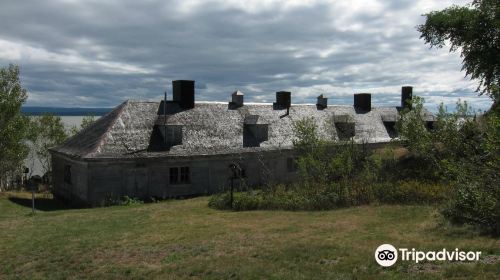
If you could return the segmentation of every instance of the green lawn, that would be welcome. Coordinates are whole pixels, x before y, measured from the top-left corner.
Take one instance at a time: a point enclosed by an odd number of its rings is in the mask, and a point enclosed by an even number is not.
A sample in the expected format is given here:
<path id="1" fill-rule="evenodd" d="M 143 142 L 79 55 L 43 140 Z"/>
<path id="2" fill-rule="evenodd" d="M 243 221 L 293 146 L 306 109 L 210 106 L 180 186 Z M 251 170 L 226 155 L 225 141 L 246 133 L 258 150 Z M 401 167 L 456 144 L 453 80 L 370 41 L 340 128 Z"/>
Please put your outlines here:
<path id="1" fill-rule="evenodd" d="M 500 275 L 500 243 L 498 239 L 477 235 L 466 229 L 448 228 L 439 225 L 440 219 L 435 208 L 430 206 L 366 206 L 332 211 L 314 212 L 259 211 L 243 212 L 220 211 L 208 208 L 206 197 L 149 204 L 90 209 L 66 210 L 50 198 L 39 201 L 39 210 L 35 216 L 30 215 L 29 194 L 18 193 L 0 194 L 0 278 L 51 279 L 71 278 L 75 279 L 136 278 L 263 279 L 332 279 L 359 278 L 363 279 L 386 278 L 473 278 L 492 279 Z M 478 263 L 421 263 L 399 262 L 389 269 L 378 266 L 373 257 L 375 248 L 382 243 L 389 243 L 399 247 L 417 248 L 421 250 L 446 249 L 480 250 L 485 258 Z"/>

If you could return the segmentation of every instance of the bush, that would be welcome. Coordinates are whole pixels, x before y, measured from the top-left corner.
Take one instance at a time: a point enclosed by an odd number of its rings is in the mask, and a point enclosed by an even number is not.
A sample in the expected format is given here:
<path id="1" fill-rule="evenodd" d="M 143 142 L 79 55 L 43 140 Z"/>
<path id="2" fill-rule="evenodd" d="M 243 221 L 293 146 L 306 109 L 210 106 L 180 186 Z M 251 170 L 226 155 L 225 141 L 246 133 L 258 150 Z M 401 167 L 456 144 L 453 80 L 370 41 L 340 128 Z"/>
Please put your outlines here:
<path id="1" fill-rule="evenodd" d="M 419 181 L 411 180 L 409 181 L 401 181 L 394 183 L 380 183 L 374 185 L 376 196 L 378 201 L 383 203 L 400 204 L 416 204 L 437 203 L 446 200 L 452 192 L 452 188 L 448 185 L 423 182 Z"/>
<path id="2" fill-rule="evenodd" d="M 492 186 L 486 187 L 473 184 L 467 184 L 456 187 L 456 191 L 453 197 L 442 211 L 442 214 L 451 222 L 455 224 L 468 224 L 476 226 L 483 231 L 489 233 L 496 235 L 500 235 L 500 191 L 497 186 Z"/>
<path id="3" fill-rule="evenodd" d="M 231 208 L 230 201 L 230 193 L 225 193 L 214 195 L 209 199 L 209 206 L 216 209 L 226 210 L 231 209 L 237 211 L 254 210 L 329 210 L 339 208 L 369 204 L 374 202 L 408 204 L 423 203 L 434 203 L 443 201 L 449 196 L 450 192 L 449 186 L 445 185 L 422 183 L 417 181 L 403 181 L 392 184 L 368 184 L 358 181 L 352 182 L 333 182 L 327 185 L 309 185 L 299 184 L 287 187 L 283 185 L 277 185 L 260 191 L 242 192 L 234 193 L 233 198 L 233 207 Z"/>
<path id="4" fill-rule="evenodd" d="M 257 192 L 235 194 L 233 206 L 229 202 L 229 194 L 214 195 L 210 201 L 210 206 L 219 209 L 247 210 L 262 209 L 305 210 L 323 210 L 367 204 L 374 202 L 405 204 L 437 203 L 449 200 L 442 212 L 444 216 L 454 223 L 469 224 L 495 234 L 500 234 L 500 169 L 500 118 L 497 110 L 479 118 L 471 118 L 470 109 L 466 103 L 458 102 L 456 113 L 447 113 L 442 105 L 432 129 L 428 129 L 428 124 L 423 117 L 423 100 L 414 98 L 412 110 L 403 110 L 397 125 L 399 136 L 398 144 L 402 144 L 407 152 L 401 157 L 396 158 L 394 151 L 387 150 L 383 153 L 374 153 L 365 146 L 356 144 L 352 141 L 341 141 L 337 143 L 323 140 L 319 137 L 313 120 L 309 118 L 294 123 L 295 133 L 294 146 L 298 157 L 297 164 L 301 179 L 296 185 L 288 186 L 279 185 L 266 188 Z"/>

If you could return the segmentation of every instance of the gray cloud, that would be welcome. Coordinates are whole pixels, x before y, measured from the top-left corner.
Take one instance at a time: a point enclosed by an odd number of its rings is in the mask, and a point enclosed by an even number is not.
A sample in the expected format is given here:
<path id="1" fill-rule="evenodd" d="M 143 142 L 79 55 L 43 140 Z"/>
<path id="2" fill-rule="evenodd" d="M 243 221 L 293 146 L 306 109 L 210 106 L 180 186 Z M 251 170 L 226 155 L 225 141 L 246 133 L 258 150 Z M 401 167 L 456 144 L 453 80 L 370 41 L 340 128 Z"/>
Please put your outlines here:
<path id="1" fill-rule="evenodd" d="M 474 93 L 475 83 L 465 79 L 460 71 L 460 57 L 443 50 L 430 49 L 420 40 L 415 26 L 423 21 L 421 14 L 453 4 L 463 4 L 463 1 L 300 1 L 125 1 L 51 1 L 6 1 L 0 11 L 0 25 L 10 27 L 0 29 L 0 64 L 16 63 L 21 66 L 23 82 L 30 92 L 28 105 L 87 106 L 114 106 L 126 99 L 159 99 L 164 90 L 170 91 L 170 82 L 174 79 L 196 79 L 198 100 L 226 101 L 233 90 L 239 89 L 245 92 L 247 100 L 273 102 L 275 91 L 285 89 L 292 90 L 294 103 L 312 103 L 319 93 L 327 94 L 332 102 L 340 104 L 352 104 L 352 94 L 356 92 L 373 92 L 373 103 L 380 105 L 395 105 L 399 103 L 400 86 L 408 84 L 415 86 L 415 93 L 425 97 L 431 110 L 440 102 L 453 103 L 459 98 L 467 100 L 476 108 L 485 109 L 490 105 L 489 100 Z"/>

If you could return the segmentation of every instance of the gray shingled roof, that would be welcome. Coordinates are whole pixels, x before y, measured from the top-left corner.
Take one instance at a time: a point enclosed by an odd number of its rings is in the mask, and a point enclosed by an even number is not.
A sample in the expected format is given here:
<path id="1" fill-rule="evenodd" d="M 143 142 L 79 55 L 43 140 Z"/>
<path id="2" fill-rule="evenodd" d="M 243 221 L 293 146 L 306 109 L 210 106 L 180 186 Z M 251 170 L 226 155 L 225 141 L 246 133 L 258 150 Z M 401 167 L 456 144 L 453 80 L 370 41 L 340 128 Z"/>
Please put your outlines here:
<path id="1" fill-rule="evenodd" d="M 228 109 L 227 103 L 214 102 L 196 103 L 195 108 L 168 115 L 166 119 L 157 115 L 160 102 L 126 101 L 60 146 L 51 150 L 74 157 L 89 158 L 155 157 L 172 156 L 183 156 L 238 153 L 267 150 L 286 149 L 292 148 L 293 132 L 293 122 L 308 117 L 312 117 L 316 121 L 321 138 L 337 140 L 338 136 L 332 121 L 338 121 L 344 119 L 352 119 L 355 123 L 355 141 L 360 142 L 378 143 L 389 142 L 391 139 L 382 121 L 395 121 L 398 113 L 397 107 L 376 107 L 366 113 L 357 113 L 352 106 L 329 106 L 323 110 L 317 109 L 316 105 L 308 105 L 304 104 L 292 105 L 288 116 L 279 118 L 286 113 L 286 109 L 280 110 L 274 110 L 272 104 L 263 104 L 247 103 L 242 107 L 235 110 Z M 169 150 L 157 151 L 151 149 L 155 134 L 153 130 L 155 124 L 164 124 L 183 125 L 182 145 L 173 146 Z M 259 147 L 243 147 L 243 127 L 245 118 L 250 115 L 258 116 L 258 123 L 268 124 L 268 140 L 261 143 Z M 427 112 L 425 117 L 429 121 L 433 120 L 433 116 Z"/>

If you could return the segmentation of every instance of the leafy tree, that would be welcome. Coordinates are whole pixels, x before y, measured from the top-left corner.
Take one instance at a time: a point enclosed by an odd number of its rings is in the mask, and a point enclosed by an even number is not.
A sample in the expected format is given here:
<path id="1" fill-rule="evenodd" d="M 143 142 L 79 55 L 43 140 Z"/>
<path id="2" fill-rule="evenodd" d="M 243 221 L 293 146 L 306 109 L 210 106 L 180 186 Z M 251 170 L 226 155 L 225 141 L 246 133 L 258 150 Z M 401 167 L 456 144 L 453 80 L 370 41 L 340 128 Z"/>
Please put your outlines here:
<path id="1" fill-rule="evenodd" d="M 450 51 L 460 51 L 463 59 L 463 65 L 462 69 L 473 79 L 479 80 L 479 85 L 477 89 L 481 94 L 485 93 L 498 102 L 500 95 L 498 88 L 500 84 L 500 2 L 497 0 L 475 0 L 470 5 L 462 7 L 455 5 L 440 11 L 436 11 L 426 14 L 426 22 L 418 26 L 418 30 L 421 34 L 421 38 L 432 47 L 442 48 L 449 41 L 451 44 Z"/>
<path id="2" fill-rule="evenodd" d="M 82 120 L 81 127 L 81 129 L 85 129 L 95 122 L 96 121 L 94 116 L 92 115 L 87 115 L 89 116 L 85 116 Z"/>
<path id="3" fill-rule="evenodd" d="M 318 134 L 318 129 L 313 118 L 304 118 L 293 123 L 295 139 L 293 143 L 298 155 L 296 162 L 297 164 L 299 173 L 304 183 L 322 184 L 326 184 L 333 181 L 342 181 L 347 184 L 351 180 L 357 175 L 356 171 L 362 171 L 368 164 L 368 157 L 370 153 L 363 151 L 352 140 L 338 142 L 321 139 Z"/>
<path id="4" fill-rule="evenodd" d="M 75 125 L 71 127 L 69 132 L 69 136 L 71 136 L 75 135 L 80 131 L 87 128 L 88 127 L 96 121 L 95 117 L 92 115 L 87 115 L 89 116 L 85 116 L 82 120 L 82 122 L 79 129 L 76 125 L 75 127 Z"/>
<path id="5" fill-rule="evenodd" d="M 482 230 L 495 234 L 500 235 L 500 171 L 500 158 L 499 154 L 500 140 L 500 123 L 497 110 L 493 110 L 490 114 L 476 118 L 472 116 L 471 110 L 467 103 L 458 101 L 455 112 L 451 113 L 447 112 L 441 103 L 433 129 L 429 130 L 425 128 L 425 124 L 421 117 L 421 100 L 414 98 L 412 103 L 416 106 L 410 111 L 404 110 L 398 123 L 398 130 L 400 134 L 401 142 L 411 153 L 412 168 L 427 177 L 449 185 L 454 189 L 447 204 L 442 210 L 443 215 L 453 223 L 473 225 Z"/>
<path id="6" fill-rule="evenodd" d="M 5 184 L 9 177 L 15 176 L 17 171 L 21 168 L 23 161 L 28 154 L 29 150 L 24 140 L 26 136 L 29 121 L 27 117 L 22 115 L 20 110 L 22 105 L 27 99 L 26 89 L 22 87 L 19 77 L 19 67 L 11 64 L 6 68 L 0 68 L 0 188 Z"/>
<path id="7" fill-rule="evenodd" d="M 41 163 L 44 173 L 51 171 L 51 159 L 49 151 L 49 148 L 62 144 L 66 140 L 68 136 L 64 127 L 61 117 L 47 114 L 34 118 L 31 123 L 31 132 L 30 139 L 33 143 L 33 149 Z"/>
<path id="8" fill-rule="evenodd" d="M 432 147 L 431 134 L 428 130 L 424 118 L 424 99 L 417 96 L 412 98 L 412 109 L 410 110 L 406 108 L 402 111 L 396 124 L 396 128 L 398 132 L 401 143 L 413 154 L 420 157 L 426 157 L 431 155 L 430 151 Z"/>

